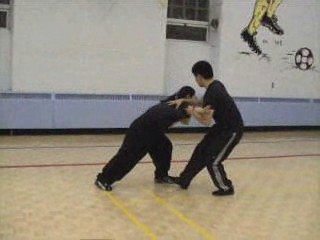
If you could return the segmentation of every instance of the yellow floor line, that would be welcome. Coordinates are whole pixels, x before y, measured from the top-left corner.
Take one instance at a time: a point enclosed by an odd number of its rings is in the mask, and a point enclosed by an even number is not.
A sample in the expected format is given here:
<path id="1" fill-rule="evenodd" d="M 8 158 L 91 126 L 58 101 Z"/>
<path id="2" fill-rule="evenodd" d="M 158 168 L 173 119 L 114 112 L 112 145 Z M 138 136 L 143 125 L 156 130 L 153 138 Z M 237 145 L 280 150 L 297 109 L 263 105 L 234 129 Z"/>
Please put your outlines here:
<path id="1" fill-rule="evenodd" d="M 212 240 L 216 239 L 212 236 L 212 234 L 202 227 L 195 222 L 188 218 L 188 217 L 178 210 L 171 205 L 164 199 L 160 197 L 148 190 L 144 189 L 145 192 L 151 196 L 160 204 L 167 209 L 172 213 L 178 217 L 179 219 L 188 224 L 193 228 L 200 234 L 201 234 L 204 239 L 208 240 Z"/>
<path id="2" fill-rule="evenodd" d="M 139 221 L 139 219 L 124 206 L 118 199 L 114 197 L 112 193 L 107 192 L 106 194 L 108 197 L 112 202 L 115 205 L 122 210 L 125 215 L 134 223 L 147 235 L 153 240 L 157 240 L 158 239 L 154 234 L 146 225 Z"/>

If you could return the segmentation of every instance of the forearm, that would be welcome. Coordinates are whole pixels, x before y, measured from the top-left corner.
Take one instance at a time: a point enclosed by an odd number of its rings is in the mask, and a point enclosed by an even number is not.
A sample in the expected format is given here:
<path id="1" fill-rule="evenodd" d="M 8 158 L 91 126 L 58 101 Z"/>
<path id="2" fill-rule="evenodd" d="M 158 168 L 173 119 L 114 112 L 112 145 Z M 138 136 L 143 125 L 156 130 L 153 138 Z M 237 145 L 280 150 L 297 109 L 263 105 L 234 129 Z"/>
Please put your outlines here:
<path id="1" fill-rule="evenodd" d="M 198 122 L 204 125 L 208 126 L 212 124 L 213 122 L 213 115 L 214 111 L 211 109 L 207 108 L 195 107 L 192 113 L 192 114 L 196 119 Z"/>
<path id="2" fill-rule="evenodd" d="M 210 126 L 211 125 L 213 121 L 212 122 L 212 118 L 204 117 L 203 115 L 196 112 L 195 112 L 192 114 L 195 119 L 200 123 L 206 126 Z"/>

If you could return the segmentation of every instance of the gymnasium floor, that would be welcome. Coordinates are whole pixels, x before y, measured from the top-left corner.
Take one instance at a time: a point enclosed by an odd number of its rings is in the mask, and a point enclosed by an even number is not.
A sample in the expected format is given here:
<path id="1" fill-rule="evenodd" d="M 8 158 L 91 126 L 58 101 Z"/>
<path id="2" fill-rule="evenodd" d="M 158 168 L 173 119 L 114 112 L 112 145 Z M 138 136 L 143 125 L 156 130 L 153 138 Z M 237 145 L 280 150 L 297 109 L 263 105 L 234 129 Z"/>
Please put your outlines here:
<path id="1" fill-rule="evenodd" d="M 188 190 L 182 190 L 174 185 L 161 185 L 153 183 L 153 167 L 148 156 L 123 180 L 115 184 L 113 192 L 109 193 L 98 190 L 93 184 L 96 174 L 117 150 L 124 135 L 9 136 L 0 136 L 0 240 L 65 240 L 69 239 L 78 240 L 142 240 L 146 239 L 183 240 L 213 239 L 222 240 L 320 240 L 320 131 L 294 131 L 292 132 L 248 132 L 225 164 L 229 176 L 235 184 L 236 195 L 226 197 L 212 197 L 213 185 L 205 169 L 196 178 Z M 170 134 L 174 147 L 171 175 L 177 175 L 183 168 L 202 134 Z"/>

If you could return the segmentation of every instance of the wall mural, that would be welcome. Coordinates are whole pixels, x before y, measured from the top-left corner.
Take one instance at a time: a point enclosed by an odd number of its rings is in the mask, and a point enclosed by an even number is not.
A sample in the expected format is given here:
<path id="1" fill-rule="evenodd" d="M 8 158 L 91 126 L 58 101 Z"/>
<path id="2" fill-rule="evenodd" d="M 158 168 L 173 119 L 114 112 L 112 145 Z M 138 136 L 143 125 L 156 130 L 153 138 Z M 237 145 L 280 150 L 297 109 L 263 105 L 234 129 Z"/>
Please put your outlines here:
<path id="1" fill-rule="evenodd" d="M 314 60 L 312 51 L 308 48 L 300 48 L 295 54 L 295 64 L 298 69 L 302 70 L 306 70 L 310 69 L 313 64 Z"/>
<path id="2" fill-rule="evenodd" d="M 250 51 L 241 51 L 240 54 L 245 55 L 255 55 L 260 56 L 260 59 L 264 59 L 270 62 L 272 57 L 262 51 L 263 50 L 259 45 L 256 39 L 258 35 L 258 31 L 261 26 L 267 28 L 273 34 L 280 36 L 285 33 L 284 29 L 280 26 L 278 18 L 276 14 L 278 8 L 284 0 L 256 0 L 252 17 L 250 21 L 246 27 L 242 31 L 240 35 L 242 40 L 247 44 Z M 314 62 L 314 56 L 311 49 L 306 47 L 302 47 L 300 48 L 286 53 L 286 56 L 282 57 L 282 60 L 289 64 L 289 68 L 295 68 L 303 71 L 310 70 L 314 70 L 318 72 L 313 64 Z M 284 45 L 281 39 L 279 40 L 275 40 L 274 44 L 278 46 Z M 264 44 L 268 44 L 270 42 L 264 38 L 260 41 Z"/>
<path id="3" fill-rule="evenodd" d="M 272 32 L 277 35 L 283 35 L 284 31 L 278 24 L 278 18 L 275 13 L 280 4 L 281 4 L 282 0 L 256 0 L 253 15 L 247 27 L 245 27 L 241 33 L 241 37 L 248 45 L 251 50 L 258 55 L 260 55 L 263 53 L 256 40 L 256 36 L 261 25 L 267 28 Z"/>

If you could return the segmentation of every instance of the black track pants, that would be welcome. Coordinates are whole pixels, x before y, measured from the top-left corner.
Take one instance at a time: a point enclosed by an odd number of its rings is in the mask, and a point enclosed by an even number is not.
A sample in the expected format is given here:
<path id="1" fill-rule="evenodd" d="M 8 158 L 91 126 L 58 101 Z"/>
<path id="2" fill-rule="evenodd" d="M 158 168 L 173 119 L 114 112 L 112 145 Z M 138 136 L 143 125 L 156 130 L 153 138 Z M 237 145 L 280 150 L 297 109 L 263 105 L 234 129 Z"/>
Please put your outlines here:
<path id="1" fill-rule="evenodd" d="M 172 144 L 165 134 L 160 134 L 162 135 L 157 136 L 156 142 L 148 151 L 156 168 L 155 171 L 155 176 L 156 178 L 160 178 L 168 176 L 168 172 L 170 168 L 172 155 Z"/>
<path id="2" fill-rule="evenodd" d="M 172 144 L 168 138 L 164 134 L 156 132 L 140 131 L 136 129 L 129 129 L 122 144 L 120 148 L 116 154 L 105 166 L 102 171 L 101 176 L 101 180 L 109 184 L 113 184 L 115 182 L 120 180 L 133 169 L 140 160 L 148 153 L 149 153 L 151 157 L 156 168 L 155 173 L 155 177 L 159 178 L 161 177 L 168 176 L 168 172 L 170 168 L 171 159 L 172 151 Z"/>
<path id="3" fill-rule="evenodd" d="M 192 179 L 204 168 L 206 167 L 210 175 L 215 186 L 219 189 L 227 190 L 232 186 L 232 182 L 227 177 L 227 175 L 224 169 L 223 162 L 229 155 L 237 144 L 238 144 L 242 136 L 242 130 L 236 131 L 223 130 L 218 128 L 213 127 L 209 131 L 200 142 L 196 147 L 192 155 L 190 160 L 185 168 L 180 175 L 180 180 L 182 185 L 187 186 L 191 183 Z"/>

